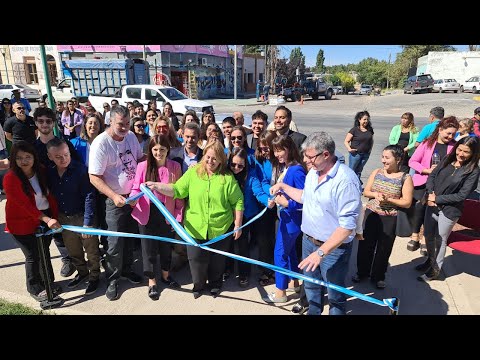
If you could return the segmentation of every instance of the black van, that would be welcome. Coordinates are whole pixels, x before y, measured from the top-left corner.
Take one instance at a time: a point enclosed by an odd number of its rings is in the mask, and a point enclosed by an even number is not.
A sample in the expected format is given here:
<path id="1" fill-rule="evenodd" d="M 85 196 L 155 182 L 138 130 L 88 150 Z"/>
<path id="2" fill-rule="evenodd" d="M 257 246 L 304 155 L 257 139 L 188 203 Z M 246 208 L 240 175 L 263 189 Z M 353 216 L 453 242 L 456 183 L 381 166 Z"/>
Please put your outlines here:
<path id="1" fill-rule="evenodd" d="M 412 94 L 423 91 L 423 90 L 429 93 L 432 92 L 434 80 L 430 74 L 425 74 L 419 75 L 410 76 L 405 83 L 404 90 L 405 95 L 408 91 Z"/>

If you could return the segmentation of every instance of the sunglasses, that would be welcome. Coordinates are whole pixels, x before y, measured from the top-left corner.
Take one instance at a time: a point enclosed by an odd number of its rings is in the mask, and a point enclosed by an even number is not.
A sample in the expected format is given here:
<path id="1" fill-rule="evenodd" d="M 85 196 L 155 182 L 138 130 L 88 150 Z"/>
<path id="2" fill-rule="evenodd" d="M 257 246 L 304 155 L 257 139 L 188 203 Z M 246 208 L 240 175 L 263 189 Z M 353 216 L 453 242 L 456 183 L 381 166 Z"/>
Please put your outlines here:
<path id="1" fill-rule="evenodd" d="M 231 136 L 231 141 L 235 141 L 236 140 L 241 141 L 243 140 L 243 136 Z"/>
<path id="2" fill-rule="evenodd" d="M 37 120 L 37 123 L 42 124 L 46 123 L 47 124 L 49 125 L 53 123 L 53 121 L 51 120 Z"/>
<path id="3" fill-rule="evenodd" d="M 242 169 L 246 166 L 242 164 L 234 163 L 232 162 L 230 165 L 231 167 L 236 168 Z"/>
<path id="4" fill-rule="evenodd" d="M 25 110 L 25 107 L 17 107 L 17 110 Z"/>
<path id="5" fill-rule="evenodd" d="M 103 108 L 110 108 L 110 106 L 108 104 L 107 106 L 103 106 Z"/>
<path id="6" fill-rule="evenodd" d="M 140 128 L 145 128 L 146 126 L 147 125 L 140 124 L 138 125 L 134 125 L 135 127 Z"/>
<path id="7" fill-rule="evenodd" d="M 9 102 L 4 102 L 1 104 L 6 105 L 11 105 L 11 103 Z"/>
<path id="8" fill-rule="evenodd" d="M 159 125 L 155 127 L 157 128 L 155 129 L 167 129 L 170 127 L 167 125 Z"/>

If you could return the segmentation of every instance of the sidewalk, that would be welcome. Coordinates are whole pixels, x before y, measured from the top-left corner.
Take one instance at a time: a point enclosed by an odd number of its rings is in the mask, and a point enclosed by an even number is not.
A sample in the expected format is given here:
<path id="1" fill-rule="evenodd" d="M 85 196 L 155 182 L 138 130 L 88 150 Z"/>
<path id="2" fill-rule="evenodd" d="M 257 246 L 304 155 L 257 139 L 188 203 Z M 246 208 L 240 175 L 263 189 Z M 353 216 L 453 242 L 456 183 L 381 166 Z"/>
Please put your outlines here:
<path id="1" fill-rule="evenodd" d="M 264 102 L 257 101 L 256 97 L 242 98 L 236 98 L 238 99 L 234 101 L 233 96 L 230 98 L 223 98 L 209 99 L 205 99 L 206 102 L 208 102 L 214 106 L 214 108 L 219 106 L 223 106 L 227 107 L 232 106 L 261 106 L 265 104 Z"/>
<path id="2" fill-rule="evenodd" d="M 142 314 L 165 315 L 291 315 L 290 310 L 298 299 L 298 295 L 289 293 L 287 304 L 269 305 L 262 301 L 261 297 L 274 290 L 274 284 L 263 288 L 257 283 L 258 271 L 253 267 L 249 287 L 243 289 L 238 286 L 237 281 L 233 276 L 225 283 L 220 296 L 214 298 L 207 293 L 195 301 L 191 293 L 192 285 L 188 265 L 177 272 L 172 272 L 172 276 L 181 284 L 181 288 L 174 290 L 160 286 L 161 295 L 159 301 L 153 301 L 147 297 L 148 288 L 146 281 L 139 285 L 133 285 L 126 281 L 121 281 L 119 287 L 120 298 L 114 302 L 105 298 L 106 284 L 103 272 L 100 278 L 101 282 L 97 292 L 89 296 L 83 296 L 86 286 L 82 285 L 72 291 L 65 286 L 73 277 L 66 279 L 59 276 L 61 260 L 53 242 L 51 246 L 52 262 L 57 283 L 61 285 L 65 292 L 60 296 L 66 300 L 61 308 L 53 310 L 56 314 L 109 314 L 113 315 Z M 387 289 L 378 290 L 368 281 L 357 284 L 351 283 L 350 278 L 355 272 L 356 256 L 352 256 L 347 284 L 349 288 L 378 299 L 397 297 L 400 301 L 399 315 L 444 315 L 448 314 L 463 315 L 480 314 L 480 269 L 477 256 L 460 253 L 448 248 L 443 270 L 446 276 L 446 280 L 424 283 L 416 280 L 417 273 L 413 267 L 425 260 L 418 252 L 412 253 L 406 249 L 407 238 L 397 238 L 390 260 L 390 267 L 387 273 Z M 3 232 L 5 219 L 5 196 L 0 197 L 0 298 L 39 309 L 39 303 L 28 295 L 25 284 L 24 256 L 10 235 Z M 352 315 L 389 315 L 389 309 L 368 303 L 358 299 L 349 299 L 348 312 Z M 138 259 L 134 265 L 136 273 L 141 274 L 141 262 L 140 253 L 135 253 Z M 325 309 L 324 314 L 329 312 Z"/>

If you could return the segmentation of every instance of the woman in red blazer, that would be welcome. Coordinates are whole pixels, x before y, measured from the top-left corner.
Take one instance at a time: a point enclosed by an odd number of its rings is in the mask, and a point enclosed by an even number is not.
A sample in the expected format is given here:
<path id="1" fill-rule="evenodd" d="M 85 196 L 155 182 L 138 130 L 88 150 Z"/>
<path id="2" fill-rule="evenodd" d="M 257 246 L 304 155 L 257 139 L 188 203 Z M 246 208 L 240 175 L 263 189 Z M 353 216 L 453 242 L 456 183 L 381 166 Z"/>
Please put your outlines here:
<path id="1" fill-rule="evenodd" d="M 10 168 L 4 178 L 3 183 L 7 198 L 6 209 L 6 231 L 12 234 L 25 256 L 26 280 L 27 290 L 33 298 L 39 301 L 46 299 L 45 282 L 40 266 L 40 254 L 35 232 L 39 225 L 53 229 L 62 227 L 56 219 L 58 212 L 57 205 L 52 195 L 48 193 L 44 169 L 42 169 L 33 145 L 23 141 L 21 141 L 12 146 Z M 54 276 L 49 251 L 47 251 L 47 269 L 53 282 Z M 47 235 L 45 244 L 48 250 L 52 237 Z M 53 287 L 55 293 L 59 293 L 61 288 Z"/>

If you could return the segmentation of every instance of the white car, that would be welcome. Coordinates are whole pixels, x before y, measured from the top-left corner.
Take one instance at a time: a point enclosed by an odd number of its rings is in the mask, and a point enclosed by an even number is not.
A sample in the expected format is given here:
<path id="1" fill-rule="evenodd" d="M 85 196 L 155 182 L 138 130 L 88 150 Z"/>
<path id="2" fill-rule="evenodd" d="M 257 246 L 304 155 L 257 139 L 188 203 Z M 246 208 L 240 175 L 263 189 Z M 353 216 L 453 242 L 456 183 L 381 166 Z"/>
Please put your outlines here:
<path id="1" fill-rule="evenodd" d="M 480 91 L 480 76 L 474 76 L 465 81 L 465 83 L 461 86 L 460 91 L 470 91 L 473 93 L 478 93 L 476 92 Z"/>
<path id="2" fill-rule="evenodd" d="M 461 88 L 460 83 L 459 83 L 454 79 L 438 79 L 434 81 L 433 90 L 433 91 L 442 93 L 446 91 L 452 91 L 456 94 L 460 89 Z"/>
<path id="3" fill-rule="evenodd" d="M 40 97 L 41 99 L 41 94 L 38 90 L 34 89 L 31 88 L 23 84 L 0 84 L 0 98 L 6 98 L 11 99 L 12 95 L 12 91 L 16 89 L 20 90 L 21 94 L 21 97 L 23 97 L 30 101 L 37 101 Z"/>

